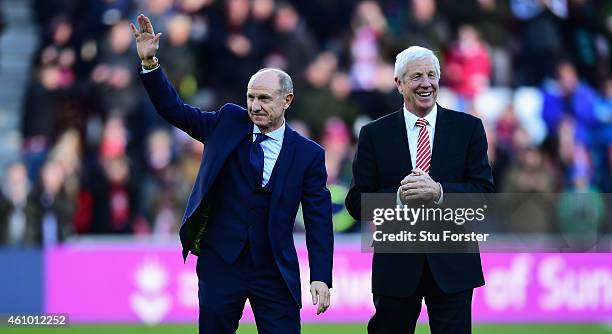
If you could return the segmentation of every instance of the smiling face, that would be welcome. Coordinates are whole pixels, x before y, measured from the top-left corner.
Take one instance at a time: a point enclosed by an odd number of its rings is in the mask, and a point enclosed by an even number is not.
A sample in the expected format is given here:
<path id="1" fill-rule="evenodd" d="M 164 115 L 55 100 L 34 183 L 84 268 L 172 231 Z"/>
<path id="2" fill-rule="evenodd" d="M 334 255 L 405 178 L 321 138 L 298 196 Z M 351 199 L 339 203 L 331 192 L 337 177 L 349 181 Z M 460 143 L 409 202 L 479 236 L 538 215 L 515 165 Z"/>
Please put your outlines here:
<path id="1" fill-rule="evenodd" d="M 277 129 L 282 125 L 284 117 L 284 113 L 291 103 L 293 98 L 293 93 L 281 93 L 279 74 L 275 71 L 269 70 L 257 73 L 250 79 L 247 89 L 247 108 L 250 119 L 264 133 L 268 133 Z"/>
<path id="2" fill-rule="evenodd" d="M 420 117 L 423 117 L 431 111 L 436 102 L 439 85 L 439 76 L 436 71 L 433 61 L 432 59 L 419 59 L 408 62 L 403 77 L 394 79 L 399 92 L 403 95 L 405 105 L 408 110 Z"/>

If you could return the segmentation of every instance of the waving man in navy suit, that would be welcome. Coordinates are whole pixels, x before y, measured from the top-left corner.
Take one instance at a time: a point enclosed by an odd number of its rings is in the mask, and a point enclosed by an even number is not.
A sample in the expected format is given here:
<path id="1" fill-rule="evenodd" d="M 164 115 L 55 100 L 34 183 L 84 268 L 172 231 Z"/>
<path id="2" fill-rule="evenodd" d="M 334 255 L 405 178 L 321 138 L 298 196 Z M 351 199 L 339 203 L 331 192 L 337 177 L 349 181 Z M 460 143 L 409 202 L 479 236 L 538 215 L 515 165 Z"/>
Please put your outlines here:
<path id="1" fill-rule="evenodd" d="M 132 25 L 142 66 L 140 74 L 143 84 L 158 113 L 170 123 L 206 145 L 198 175 L 190 195 L 180 231 L 184 261 L 189 252 L 198 256 L 197 265 L 200 309 L 199 316 L 199 333 L 236 333 L 246 300 L 250 300 L 259 333 L 299 333 L 301 300 L 299 268 L 292 232 L 298 207 L 302 203 L 310 268 L 311 291 L 313 304 L 318 304 L 318 313 L 324 312 L 329 306 L 332 271 L 333 241 L 330 194 L 326 186 L 327 179 L 323 149 L 315 143 L 301 136 L 286 124 L 284 114 L 294 98 L 292 81 L 288 74 L 278 69 L 263 69 L 252 75 L 247 88 L 247 110 L 230 102 L 214 112 L 205 112 L 183 103 L 173 86 L 169 83 L 155 56 L 162 33 L 155 34 L 150 20 L 141 14 L 138 18 L 139 29 Z"/>

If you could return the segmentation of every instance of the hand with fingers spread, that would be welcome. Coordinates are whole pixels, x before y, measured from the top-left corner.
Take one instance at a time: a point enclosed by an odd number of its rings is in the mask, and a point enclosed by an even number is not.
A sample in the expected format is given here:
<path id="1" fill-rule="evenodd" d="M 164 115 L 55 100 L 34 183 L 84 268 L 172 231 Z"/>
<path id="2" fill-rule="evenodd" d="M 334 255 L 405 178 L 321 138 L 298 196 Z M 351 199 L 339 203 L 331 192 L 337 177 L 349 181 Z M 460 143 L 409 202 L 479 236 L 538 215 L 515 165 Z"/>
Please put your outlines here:
<path id="1" fill-rule="evenodd" d="M 404 203 L 413 200 L 432 201 L 436 201 L 440 198 L 441 192 L 439 183 L 435 182 L 428 174 L 419 169 L 416 169 L 402 180 L 399 192 L 400 200 Z"/>
<path id="2" fill-rule="evenodd" d="M 133 23 L 129 23 L 134 34 L 136 41 L 138 55 L 145 66 L 148 63 L 154 62 L 156 52 L 159 48 L 159 41 L 162 33 L 155 34 L 150 19 L 141 13 L 137 18 L 139 28 L 137 30 Z"/>
<path id="3" fill-rule="evenodd" d="M 325 312 L 329 308 L 330 304 L 330 292 L 328 287 L 326 283 L 319 281 L 313 281 L 311 284 L 310 291 L 312 298 L 313 305 L 319 304 L 317 311 L 317 315 Z"/>

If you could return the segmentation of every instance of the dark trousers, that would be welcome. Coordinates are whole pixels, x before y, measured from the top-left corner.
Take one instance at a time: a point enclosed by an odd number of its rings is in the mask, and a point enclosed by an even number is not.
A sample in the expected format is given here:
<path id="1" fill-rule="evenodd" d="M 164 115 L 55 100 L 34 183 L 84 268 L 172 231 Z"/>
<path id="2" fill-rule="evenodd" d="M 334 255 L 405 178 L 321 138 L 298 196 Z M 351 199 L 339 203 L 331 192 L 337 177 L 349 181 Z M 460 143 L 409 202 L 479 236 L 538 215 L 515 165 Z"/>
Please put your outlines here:
<path id="1" fill-rule="evenodd" d="M 471 333 L 471 305 L 473 289 L 451 294 L 444 293 L 437 285 L 431 273 L 429 266 L 425 264 L 419 285 L 414 294 L 408 297 L 394 297 L 374 295 L 375 314 L 368 323 L 368 334 L 403 334 L 414 333 L 418 317 L 420 313 L 423 297 L 427 306 L 431 334 L 450 333 L 454 334 Z"/>
<path id="2" fill-rule="evenodd" d="M 209 248 L 203 248 L 198 258 L 197 264 L 199 307 L 199 334 L 234 334 L 237 330 L 246 300 L 249 299 L 255 318 L 258 333 L 282 333 L 291 334 L 300 333 L 300 320 L 299 307 L 293 298 L 273 259 L 260 266 L 254 266 L 252 258 L 247 247 L 241 254 L 235 264 L 228 264 L 214 251 Z"/>

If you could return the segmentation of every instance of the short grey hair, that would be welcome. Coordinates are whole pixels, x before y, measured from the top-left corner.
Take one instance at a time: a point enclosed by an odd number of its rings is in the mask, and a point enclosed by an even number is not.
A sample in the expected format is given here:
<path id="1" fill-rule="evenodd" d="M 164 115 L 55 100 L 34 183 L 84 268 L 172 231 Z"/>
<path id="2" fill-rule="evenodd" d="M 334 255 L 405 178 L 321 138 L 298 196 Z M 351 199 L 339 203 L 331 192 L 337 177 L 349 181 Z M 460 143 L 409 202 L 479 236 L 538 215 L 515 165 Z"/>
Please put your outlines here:
<path id="1" fill-rule="evenodd" d="M 434 65 L 438 78 L 441 78 L 441 73 L 439 60 L 432 50 L 419 46 L 412 46 L 400 52 L 396 57 L 394 74 L 396 78 L 401 79 L 405 74 L 407 64 L 412 61 L 416 60 L 431 59 Z"/>
<path id="2" fill-rule="evenodd" d="M 254 76 L 258 74 L 263 72 L 272 71 L 276 73 L 278 77 L 279 81 L 279 88 L 280 86 L 279 92 L 284 95 L 293 94 L 293 85 L 292 80 L 289 74 L 282 70 L 278 68 L 262 68 L 252 75 L 249 80 L 249 84 Z"/>

